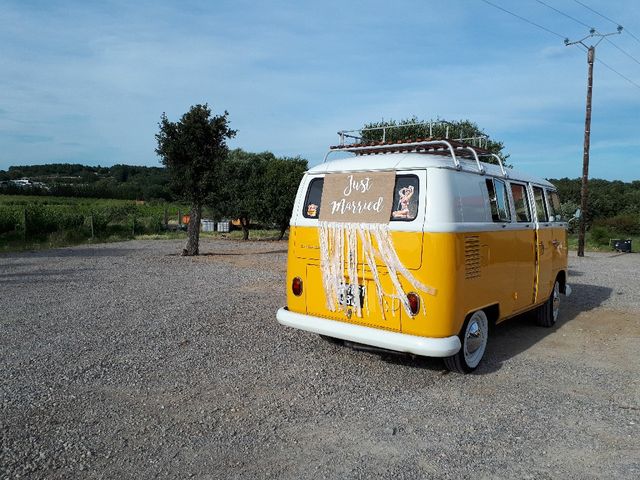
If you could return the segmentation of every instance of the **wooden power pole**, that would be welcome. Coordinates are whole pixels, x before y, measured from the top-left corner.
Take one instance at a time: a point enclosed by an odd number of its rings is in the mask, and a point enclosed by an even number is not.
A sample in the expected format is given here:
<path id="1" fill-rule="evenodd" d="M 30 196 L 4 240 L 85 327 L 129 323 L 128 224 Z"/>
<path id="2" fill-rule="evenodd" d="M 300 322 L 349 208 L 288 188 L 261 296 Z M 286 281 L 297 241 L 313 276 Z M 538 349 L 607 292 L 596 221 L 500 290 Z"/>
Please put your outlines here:
<path id="1" fill-rule="evenodd" d="M 580 40 L 571 43 L 568 38 L 564 40 L 566 46 L 578 44 L 582 45 L 587 51 L 588 73 L 588 79 L 586 103 L 585 128 L 584 137 L 583 164 L 581 186 L 581 200 L 580 204 L 581 214 L 579 219 L 578 256 L 583 257 L 584 253 L 586 225 L 586 220 L 588 193 L 588 181 L 590 142 L 592 107 L 593 73 L 593 67 L 595 59 L 595 48 L 604 38 L 608 36 L 622 33 L 622 26 L 618 26 L 617 31 L 605 34 L 598 33 L 595 29 L 591 29 L 588 36 Z M 599 37 L 599 40 L 595 44 L 587 46 L 584 42 L 587 38 Z"/>
<path id="2" fill-rule="evenodd" d="M 585 215 L 587 210 L 588 190 L 588 178 L 590 145 L 590 138 L 592 107 L 593 71 L 593 66 L 595 58 L 595 46 L 588 47 L 588 80 L 586 104 L 585 127 L 584 140 L 583 163 L 581 186 L 581 215 L 579 221 L 579 226 L 578 249 L 577 256 L 584 257 L 585 235 L 586 228 Z"/>

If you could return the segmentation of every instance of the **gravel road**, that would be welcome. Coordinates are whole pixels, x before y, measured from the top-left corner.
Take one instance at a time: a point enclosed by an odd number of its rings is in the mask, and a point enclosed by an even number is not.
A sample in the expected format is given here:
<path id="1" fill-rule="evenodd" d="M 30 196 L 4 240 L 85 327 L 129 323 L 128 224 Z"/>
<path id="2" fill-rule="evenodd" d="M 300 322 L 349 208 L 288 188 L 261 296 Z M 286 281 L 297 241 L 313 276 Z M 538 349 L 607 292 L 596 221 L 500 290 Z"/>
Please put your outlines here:
<path id="1" fill-rule="evenodd" d="M 474 375 L 447 374 L 438 359 L 417 359 L 358 351 L 323 341 L 317 336 L 277 325 L 274 312 L 284 303 L 285 242 L 242 242 L 204 240 L 199 258 L 176 257 L 181 241 L 136 241 L 0 256 L 0 478 L 456 478 L 617 478 L 640 479 L 640 254 L 596 254 L 570 259 L 573 296 L 563 301 L 561 319 L 554 329 L 540 329 L 525 315 L 495 328 L 483 363 Z"/>

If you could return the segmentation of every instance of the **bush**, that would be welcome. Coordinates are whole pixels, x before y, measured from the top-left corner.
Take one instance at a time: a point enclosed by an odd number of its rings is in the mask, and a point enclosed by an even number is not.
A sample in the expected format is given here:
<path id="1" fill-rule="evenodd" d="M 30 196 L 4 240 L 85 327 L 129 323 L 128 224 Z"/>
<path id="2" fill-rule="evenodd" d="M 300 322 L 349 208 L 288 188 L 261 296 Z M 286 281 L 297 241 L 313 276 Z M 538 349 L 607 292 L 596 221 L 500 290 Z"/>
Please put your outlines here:
<path id="1" fill-rule="evenodd" d="M 627 236 L 640 234 L 640 215 L 628 214 L 624 214 L 605 219 L 600 219 L 594 222 L 594 225 L 606 228 L 619 236 Z"/>
<path id="2" fill-rule="evenodd" d="M 613 237 L 610 231 L 604 227 L 599 226 L 595 226 L 590 229 L 590 240 L 597 245 L 609 245 L 609 240 Z"/>
<path id="3" fill-rule="evenodd" d="M 14 206 L 10 206 L 0 205 L 0 234 L 14 231 L 22 228 L 22 209 Z"/>

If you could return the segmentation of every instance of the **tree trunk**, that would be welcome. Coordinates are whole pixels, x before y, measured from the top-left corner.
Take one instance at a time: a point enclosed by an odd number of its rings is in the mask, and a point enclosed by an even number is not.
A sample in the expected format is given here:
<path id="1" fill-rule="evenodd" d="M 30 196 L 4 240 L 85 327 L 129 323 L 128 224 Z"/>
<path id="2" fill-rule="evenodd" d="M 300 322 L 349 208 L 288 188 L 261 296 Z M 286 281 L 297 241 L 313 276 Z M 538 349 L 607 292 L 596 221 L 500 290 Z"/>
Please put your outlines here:
<path id="1" fill-rule="evenodd" d="M 284 224 L 283 223 L 280 227 L 280 234 L 278 240 L 282 240 L 284 237 L 286 230 L 288 226 L 288 223 Z"/>
<path id="2" fill-rule="evenodd" d="M 196 204 L 192 204 L 190 212 L 190 216 L 187 230 L 188 236 L 186 245 L 182 252 L 182 256 L 194 256 L 199 254 L 199 239 L 202 205 Z"/>
<path id="3" fill-rule="evenodd" d="M 248 240 L 249 236 L 249 218 L 245 217 L 240 217 L 240 221 L 243 233 L 243 240 Z"/>

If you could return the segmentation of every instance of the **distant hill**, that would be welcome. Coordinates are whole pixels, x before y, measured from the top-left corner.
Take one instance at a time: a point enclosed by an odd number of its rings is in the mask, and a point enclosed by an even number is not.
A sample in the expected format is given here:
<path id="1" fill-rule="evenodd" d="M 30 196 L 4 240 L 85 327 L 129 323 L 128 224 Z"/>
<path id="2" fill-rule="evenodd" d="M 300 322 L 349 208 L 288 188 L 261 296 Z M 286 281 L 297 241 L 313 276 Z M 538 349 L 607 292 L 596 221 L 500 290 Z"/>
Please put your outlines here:
<path id="1" fill-rule="evenodd" d="M 138 200 L 173 200 L 174 196 L 169 187 L 169 178 L 165 168 L 127 165 L 115 165 L 111 167 L 89 166 L 78 164 L 46 164 L 42 165 L 12 166 L 6 171 L 0 171 L 1 192 L 8 193 L 23 193 L 60 196 L 127 199 Z M 48 188 L 18 186 L 9 180 L 27 179 L 37 184 L 41 182 Z"/>

